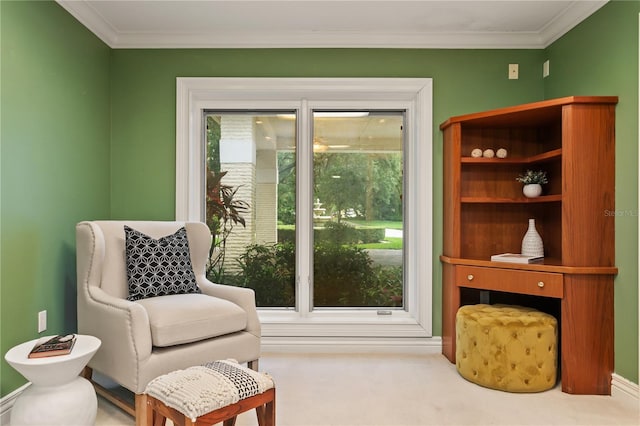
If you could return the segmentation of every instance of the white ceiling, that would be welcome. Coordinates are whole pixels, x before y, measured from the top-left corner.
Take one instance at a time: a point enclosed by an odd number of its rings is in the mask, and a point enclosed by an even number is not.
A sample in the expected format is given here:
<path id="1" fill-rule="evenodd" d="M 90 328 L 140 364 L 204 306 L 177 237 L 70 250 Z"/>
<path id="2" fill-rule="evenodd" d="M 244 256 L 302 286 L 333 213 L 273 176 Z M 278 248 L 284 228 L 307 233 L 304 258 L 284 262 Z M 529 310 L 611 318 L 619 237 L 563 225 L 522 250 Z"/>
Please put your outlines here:
<path id="1" fill-rule="evenodd" d="M 57 0 L 58 3 L 112 48 L 222 48 L 315 47 L 454 48 L 545 48 L 605 4 L 607 0 L 548 0 L 456 1 L 414 0 L 410 1 L 360 0 L 286 0 L 282 1 L 260 0 L 142 0 Z"/>

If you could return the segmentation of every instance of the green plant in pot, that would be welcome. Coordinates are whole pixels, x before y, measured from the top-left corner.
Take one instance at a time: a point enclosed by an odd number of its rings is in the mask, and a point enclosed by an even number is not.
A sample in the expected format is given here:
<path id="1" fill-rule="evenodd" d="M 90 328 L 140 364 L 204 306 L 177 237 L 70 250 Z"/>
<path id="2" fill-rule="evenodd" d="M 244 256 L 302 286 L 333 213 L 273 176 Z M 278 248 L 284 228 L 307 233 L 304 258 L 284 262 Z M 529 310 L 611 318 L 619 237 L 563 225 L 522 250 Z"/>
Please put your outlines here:
<path id="1" fill-rule="evenodd" d="M 524 184 L 523 189 L 523 193 L 526 197 L 531 198 L 538 197 L 542 192 L 542 185 L 548 183 L 547 175 L 546 171 L 539 170 L 537 171 L 532 170 L 528 170 L 523 174 L 519 175 L 516 180 Z"/>

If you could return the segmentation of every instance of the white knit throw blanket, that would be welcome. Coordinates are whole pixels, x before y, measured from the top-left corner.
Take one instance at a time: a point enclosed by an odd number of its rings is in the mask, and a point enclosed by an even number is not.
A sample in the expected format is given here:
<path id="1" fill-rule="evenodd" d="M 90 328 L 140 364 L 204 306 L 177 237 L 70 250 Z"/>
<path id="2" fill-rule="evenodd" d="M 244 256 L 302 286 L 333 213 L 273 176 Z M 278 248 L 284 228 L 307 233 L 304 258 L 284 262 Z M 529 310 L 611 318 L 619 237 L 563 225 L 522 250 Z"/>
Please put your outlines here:
<path id="1" fill-rule="evenodd" d="M 145 393 L 159 400 L 169 407 L 174 408 L 195 422 L 196 418 L 223 407 L 236 403 L 241 400 L 264 392 L 274 386 L 273 380 L 266 374 L 257 372 L 242 366 L 233 360 L 223 360 L 172 372 L 156 378 L 147 385 Z"/>

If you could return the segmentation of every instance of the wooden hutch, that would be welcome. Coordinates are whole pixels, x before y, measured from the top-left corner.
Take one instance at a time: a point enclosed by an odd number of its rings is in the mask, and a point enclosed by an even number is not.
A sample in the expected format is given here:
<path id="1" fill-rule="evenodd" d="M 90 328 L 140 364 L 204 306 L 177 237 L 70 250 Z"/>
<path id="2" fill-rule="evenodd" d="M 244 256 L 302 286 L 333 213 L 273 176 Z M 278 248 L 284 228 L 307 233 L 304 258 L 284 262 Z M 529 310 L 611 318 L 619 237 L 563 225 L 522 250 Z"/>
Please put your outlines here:
<path id="1" fill-rule="evenodd" d="M 574 96 L 454 117 L 441 124 L 444 137 L 444 216 L 443 251 L 440 258 L 443 265 L 442 323 L 443 353 L 451 362 L 455 362 L 455 314 L 461 305 L 483 302 L 524 304 L 552 313 L 558 320 L 560 332 L 558 368 L 564 392 L 575 394 L 610 394 L 614 357 L 614 277 L 617 273 L 614 260 L 615 186 L 615 106 L 619 98 Z M 490 261 L 491 255 L 509 252 L 518 253 L 530 218 L 535 219 L 536 227 L 544 242 L 545 258 L 543 264 L 515 264 Z M 528 169 L 546 171 L 549 179 L 542 196 L 526 199 L 522 194 L 522 184 L 514 179 Z M 507 158 L 473 158 L 470 153 L 475 149 L 507 149 Z"/>

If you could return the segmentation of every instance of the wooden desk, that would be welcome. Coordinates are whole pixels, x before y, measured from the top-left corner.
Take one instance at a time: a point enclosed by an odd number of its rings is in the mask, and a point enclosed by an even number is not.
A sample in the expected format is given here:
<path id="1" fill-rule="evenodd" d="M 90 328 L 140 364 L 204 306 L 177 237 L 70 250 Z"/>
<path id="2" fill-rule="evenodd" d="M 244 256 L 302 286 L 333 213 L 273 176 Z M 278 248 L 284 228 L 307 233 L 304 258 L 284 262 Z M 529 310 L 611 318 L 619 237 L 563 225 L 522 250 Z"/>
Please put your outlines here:
<path id="1" fill-rule="evenodd" d="M 442 326 L 443 354 L 455 364 L 455 316 L 458 309 L 463 303 L 460 289 L 469 288 L 560 299 L 560 363 L 562 388 L 563 392 L 574 394 L 591 394 L 610 395 L 614 360 L 613 345 L 614 324 L 613 301 L 613 279 L 618 269 L 614 267 L 571 267 L 540 264 L 520 265 L 477 260 L 459 259 L 441 256 L 443 267 L 443 322 Z"/>

